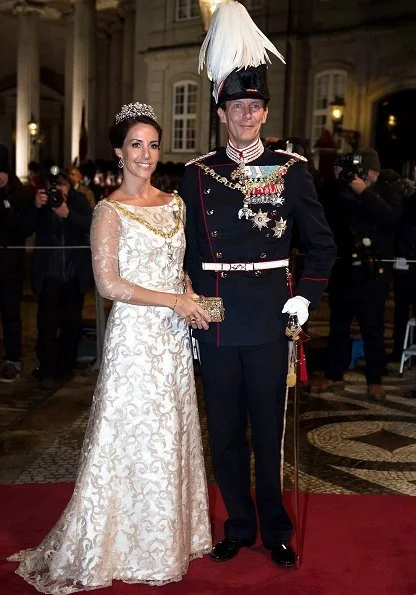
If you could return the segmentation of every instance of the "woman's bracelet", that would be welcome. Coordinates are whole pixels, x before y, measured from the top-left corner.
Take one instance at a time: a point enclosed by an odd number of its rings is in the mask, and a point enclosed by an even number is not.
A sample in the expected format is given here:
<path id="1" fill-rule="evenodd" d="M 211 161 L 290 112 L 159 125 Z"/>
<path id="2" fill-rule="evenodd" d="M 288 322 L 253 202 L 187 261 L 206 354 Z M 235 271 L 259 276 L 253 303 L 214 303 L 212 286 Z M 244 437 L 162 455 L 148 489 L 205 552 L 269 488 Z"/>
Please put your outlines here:
<path id="1" fill-rule="evenodd" d="M 177 305 L 178 299 L 178 294 L 175 294 L 175 302 L 173 307 L 172 310 L 173 311 L 175 312 L 175 309 Z"/>

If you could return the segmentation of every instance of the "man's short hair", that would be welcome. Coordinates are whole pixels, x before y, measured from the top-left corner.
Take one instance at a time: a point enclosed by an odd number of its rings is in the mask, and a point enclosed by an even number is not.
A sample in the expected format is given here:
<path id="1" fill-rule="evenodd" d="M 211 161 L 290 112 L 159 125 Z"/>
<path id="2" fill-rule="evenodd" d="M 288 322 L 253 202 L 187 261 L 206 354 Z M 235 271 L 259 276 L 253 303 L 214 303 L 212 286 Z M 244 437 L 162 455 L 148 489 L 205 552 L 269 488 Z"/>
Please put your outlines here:
<path id="1" fill-rule="evenodd" d="M 364 148 L 356 151 L 356 155 L 361 155 L 361 166 L 364 171 L 373 170 L 380 172 L 381 166 L 379 157 L 377 151 L 371 148 Z"/>

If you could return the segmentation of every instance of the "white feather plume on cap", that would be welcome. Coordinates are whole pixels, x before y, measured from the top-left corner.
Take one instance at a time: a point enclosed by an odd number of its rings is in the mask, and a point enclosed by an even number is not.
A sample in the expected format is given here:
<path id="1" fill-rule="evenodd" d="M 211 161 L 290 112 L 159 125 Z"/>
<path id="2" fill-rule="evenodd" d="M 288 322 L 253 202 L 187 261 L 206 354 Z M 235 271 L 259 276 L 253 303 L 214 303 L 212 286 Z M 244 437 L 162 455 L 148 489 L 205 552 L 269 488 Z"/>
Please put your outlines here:
<path id="1" fill-rule="evenodd" d="M 285 59 L 275 46 L 262 32 L 256 25 L 243 5 L 236 0 L 223 0 L 218 4 L 214 13 L 199 54 L 199 73 L 206 64 L 208 78 L 214 82 L 214 89 L 213 94 L 216 101 L 218 101 L 218 95 L 222 83 L 234 70 L 251 67 L 257 67 L 263 64 L 272 63 L 266 51 L 273 52 L 285 65 Z"/>

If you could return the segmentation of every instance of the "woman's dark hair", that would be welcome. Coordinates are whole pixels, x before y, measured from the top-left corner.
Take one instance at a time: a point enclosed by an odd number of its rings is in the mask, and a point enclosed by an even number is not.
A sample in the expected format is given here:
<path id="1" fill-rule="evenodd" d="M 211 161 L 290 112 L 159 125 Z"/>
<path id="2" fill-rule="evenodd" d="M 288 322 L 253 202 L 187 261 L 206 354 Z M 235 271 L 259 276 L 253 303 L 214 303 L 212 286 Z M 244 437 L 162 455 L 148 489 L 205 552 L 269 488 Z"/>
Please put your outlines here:
<path id="1" fill-rule="evenodd" d="M 119 122 L 112 125 L 109 130 L 109 138 L 113 149 L 122 147 L 129 131 L 132 127 L 139 123 L 151 125 L 157 131 L 159 143 L 161 142 L 162 134 L 162 130 L 159 124 L 154 120 L 147 116 L 143 115 L 141 116 L 129 117 Z"/>

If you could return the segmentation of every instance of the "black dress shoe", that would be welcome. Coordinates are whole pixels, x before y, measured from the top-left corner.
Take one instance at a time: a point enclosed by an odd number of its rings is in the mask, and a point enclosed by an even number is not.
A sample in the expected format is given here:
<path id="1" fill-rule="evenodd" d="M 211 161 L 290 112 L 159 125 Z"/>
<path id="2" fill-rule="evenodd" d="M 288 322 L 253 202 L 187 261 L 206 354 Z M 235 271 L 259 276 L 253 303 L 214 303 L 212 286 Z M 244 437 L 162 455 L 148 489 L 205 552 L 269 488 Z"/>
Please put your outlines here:
<path id="1" fill-rule="evenodd" d="M 248 544 L 231 538 L 226 538 L 215 545 L 210 553 L 210 557 L 215 561 L 219 561 L 220 562 L 229 560 L 235 557 L 238 553 L 241 547 L 254 545 L 252 543 Z"/>
<path id="2" fill-rule="evenodd" d="M 284 568 L 289 568 L 295 566 L 296 560 L 296 555 L 294 551 L 289 544 L 282 542 L 275 545 L 271 548 L 271 557 L 273 562 L 277 565 Z"/>

